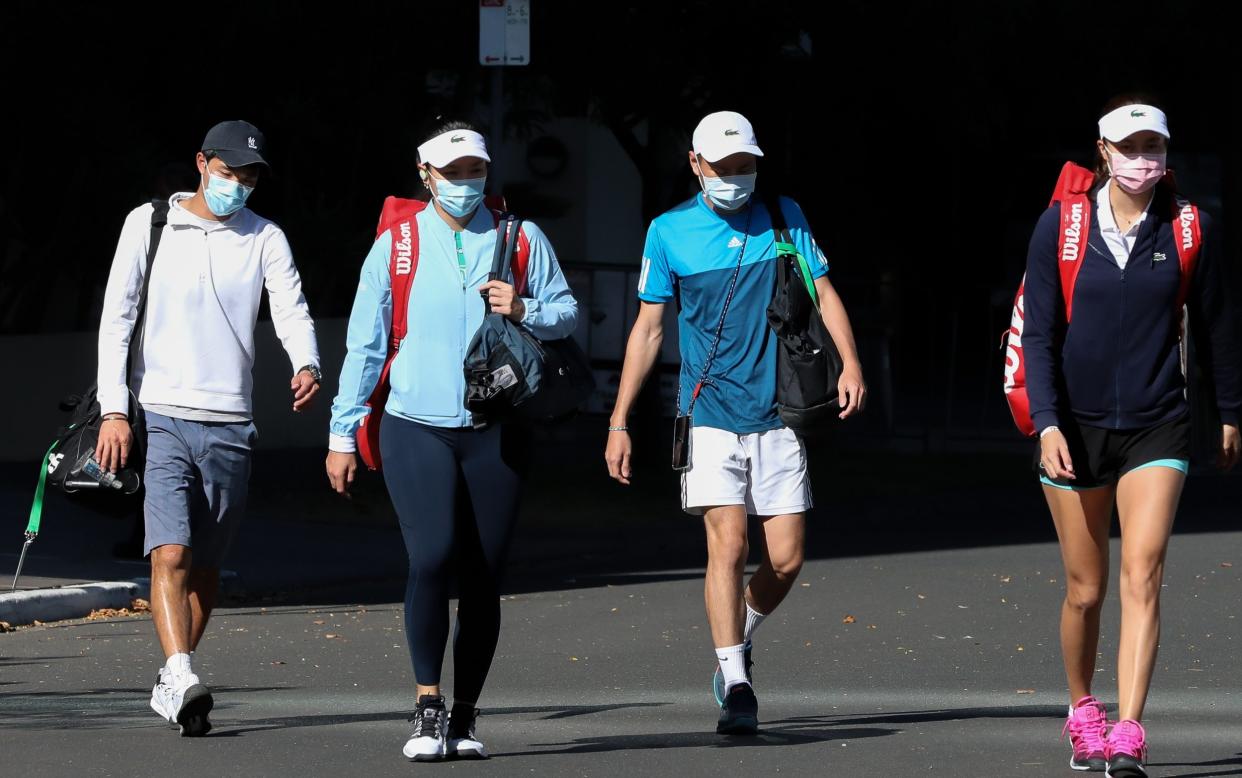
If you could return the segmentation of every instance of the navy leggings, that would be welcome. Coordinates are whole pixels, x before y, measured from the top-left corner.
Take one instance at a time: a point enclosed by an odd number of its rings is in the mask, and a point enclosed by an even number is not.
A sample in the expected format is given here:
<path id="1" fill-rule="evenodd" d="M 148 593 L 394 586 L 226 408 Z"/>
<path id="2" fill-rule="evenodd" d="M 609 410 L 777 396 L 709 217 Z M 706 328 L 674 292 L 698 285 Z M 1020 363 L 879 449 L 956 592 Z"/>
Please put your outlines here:
<path id="1" fill-rule="evenodd" d="M 484 430 L 436 428 L 386 414 L 381 427 L 380 444 L 385 481 L 398 517 L 409 559 L 409 572 L 405 600 L 405 628 L 417 684 L 428 686 L 439 684 L 449 625 L 448 604 L 455 585 L 459 598 L 453 648 L 455 672 L 454 699 L 470 703 L 477 702 L 494 656 L 500 629 L 500 580 L 517 516 L 519 494 L 529 447 L 527 429 L 496 424 Z"/>

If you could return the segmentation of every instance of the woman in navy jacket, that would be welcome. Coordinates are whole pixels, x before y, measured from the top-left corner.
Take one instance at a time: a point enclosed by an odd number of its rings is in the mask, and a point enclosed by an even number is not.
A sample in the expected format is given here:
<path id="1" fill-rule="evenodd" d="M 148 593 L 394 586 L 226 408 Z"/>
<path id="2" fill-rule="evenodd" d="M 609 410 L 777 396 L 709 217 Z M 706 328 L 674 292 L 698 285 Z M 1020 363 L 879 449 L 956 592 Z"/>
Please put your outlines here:
<path id="1" fill-rule="evenodd" d="M 1188 466 L 1190 428 L 1181 354 L 1182 311 L 1177 303 L 1182 279 L 1179 251 L 1184 228 L 1164 164 L 1169 136 L 1165 114 L 1146 99 L 1121 97 L 1107 105 L 1100 120 L 1095 182 L 1088 195 L 1090 223 L 1076 261 L 1081 262 L 1072 291 L 1072 315 L 1068 324 L 1057 250 L 1061 227 L 1060 205 L 1054 205 L 1040 218 L 1030 244 L 1025 292 L 1026 319 L 1023 335 L 1031 412 L 1040 441 L 1037 467 L 1060 540 L 1067 582 L 1060 632 L 1071 703 L 1067 726 L 1073 749 L 1071 766 L 1079 770 L 1107 770 L 1114 778 L 1145 775 L 1146 745 L 1142 718 L 1159 641 L 1159 599 L 1166 549 Z M 1189 281 L 1186 309 L 1208 377 L 1213 383 L 1222 424 L 1218 464 L 1228 470 L 1239 457 L 1238 415 L 1242 404 L 1242 366 L 1233 311 L 1227 306 L 1220 237 L 1207 217 L 1200 219 L 1201 251 Z M 1122 532 L 1121 592 L 1122 614 L 1118 661 L 1119 720 L 1111 725 L 1090 687 L 1097 656 L 1101 607 L 1107 583 L 1109 526 L 1115 504 Z"/>

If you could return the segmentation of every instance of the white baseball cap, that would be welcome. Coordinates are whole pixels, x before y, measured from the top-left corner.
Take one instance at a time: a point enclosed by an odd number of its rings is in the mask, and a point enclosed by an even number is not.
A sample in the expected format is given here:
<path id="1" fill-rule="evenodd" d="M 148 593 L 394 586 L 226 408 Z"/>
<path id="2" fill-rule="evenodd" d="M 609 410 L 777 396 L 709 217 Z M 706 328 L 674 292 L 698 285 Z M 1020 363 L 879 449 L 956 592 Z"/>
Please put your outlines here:
<path id="1" fill-rule="evenodd" d="M 462 157 L 477 157 L 490 162 L 483 136 L 477 132 L 469 130 L 455 130 L 441 134 L 422 144 L 418 148 L 419 159 L 424 163 L 437 168 L 443 167 Z"/>
<path id="2" fill-rule="evenodd" d="M 1100 118 L 1098 123 L 1100 136 L 1109 141 L 1118 142 L 1139 131 L 1150 131 L 1158 133 L 1167 139 L 1170 137 L 1165 112 L 1153 106 L 1144 104 L 1133 104 L 1120 107 Z"/>
<path id="3" fill-rule="evenodd" d="M 752 154 L 758 157 L 764 156 L 758 145 L 752 125 L 745 117 L 738 113 L 730 111 L 722 111 L 707 115 L 700 121 L 693 134 L 692 143 L 694 152 L 712 163 L 736 153 L 743 152 Z"/>

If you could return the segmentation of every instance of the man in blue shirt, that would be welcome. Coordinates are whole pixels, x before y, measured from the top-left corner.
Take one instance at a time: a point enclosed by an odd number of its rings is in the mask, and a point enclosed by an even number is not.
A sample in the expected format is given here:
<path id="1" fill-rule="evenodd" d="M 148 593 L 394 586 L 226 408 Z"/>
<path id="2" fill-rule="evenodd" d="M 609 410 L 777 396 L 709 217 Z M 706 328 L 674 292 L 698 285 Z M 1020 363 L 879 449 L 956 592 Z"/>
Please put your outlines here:
<path id="1" fill-rule="evenodd" d="M 659 355 L 664 304 L 677 301 L 681 359 L 678 416 L 690 416 L 689 465 L 682 473 L 682 508 L 705 518 L 709 557 L 704 594 L 718 663 L 713 685 L 722 710 L 716 731 L 726 734 L 753 734 L 757 729 L 757 703 L 749 677 L 752 633 L 788 593 L 803 561 L 804 513 L 812 505 L 804 445 L 798 436 L 780 422 L 776 404 L 776 338 L 765 317 L 775 289 L 777 252 L 770 215 L 764 203 L 752 202 L 760 150 L 750 122 L 736 112 L 720 112 L 707 115 L 695 129 L 689 164 L 703 192 L 655 219 L 649 227 L 638 288 L 640 310 L 628 343 L 617 400 L 610 424 L 606 456 L 611 477 L 626 485 L 631 479 L 631 445 L 626 422 L 637 394 Z M 810 263 L 825 323 L 843 359 L 844 369 L 839 386 L 842 419 L 862 410 L 866 393 L 848 316 L 827 275 L 827 264 L 797 203 L 781 197 L 780 208 L 797 249 Z M 748 548 L 747 514 L 761 518 L 763 561 L 744 589 L 742 580 Z"/>

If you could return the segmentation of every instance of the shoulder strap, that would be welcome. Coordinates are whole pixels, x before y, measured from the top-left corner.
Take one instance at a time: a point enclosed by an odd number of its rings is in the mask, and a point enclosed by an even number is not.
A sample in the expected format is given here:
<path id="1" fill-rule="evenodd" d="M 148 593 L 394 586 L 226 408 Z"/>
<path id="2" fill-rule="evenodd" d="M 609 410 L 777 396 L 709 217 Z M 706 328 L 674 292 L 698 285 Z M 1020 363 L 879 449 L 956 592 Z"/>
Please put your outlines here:
<path id="1" fill-rule="evenodd" d="M 389 228 L 391 242 L 389 266 L 392 308 L 389 351 L 395 353 L 406 336 L 408 327 L 408 306 L 413 280 L 417 270 L 419 258 L 419 231 L 415 212 L 407 215 Z"/>
<path id="2" fill-rule="evenodd" d="M 810 268 L 805 258 L 798 251 L 793 242 L 793 237 L 787 226 L 781 206 L 779 195 L 773 194 L 764 199 L 764 203 L 768 211 L 774 232 L 777 257 L 787 256 L 792 258 L 798 266 L 800 279 L 807 290 L 816 309 L 819 309 L 819 298 Z M 778 284 L 783 288 L 788 282 L 785 262 L 778 262 Z"/>
<path id="3" fill-rule="evenodd" d="M 1176 310 L 1180 310 L 1187 300 L 1202 245 L 1201 229 L 1198 208 L 1185 199 L 1175 195 L 1175 218 L 1173 224 L 1181 274 Z"/>
<path id="4" fill-rule="evenodd" d="M 498 234 L 490 279 L 503 278 L 503 268 L 507 266 L 511 269 L 513 284 L 518 295 L 529 295 L 529 263 L 531 250 L 529 238 L 522 230 L 523 220 L 500 209 L 491 209 Z M 510 237 L 517 234 L 517 241 L 513 242 Z M 505 224 L 502 229 L 502 220 Z"/>
<path id="5" fill-rule="evenodd" d="M 1095 177 L 1093 172 L 1071 162 L 1066 162 L 1062 169 L 1048 206 L 1059 204 L 1061 216 L 1057 247 L 1057 258 L 1067 322 L 1072 318 L 1073 296 L 1077 278 L 1081 268 L 1091 221 L 1091 199 L 1089 193 Z"/>
<path id="6" fill-rule="evenodd" d="M 778 239 L 785 238 L 784 242 L 792 242 L 788 240 L 788 229 L 780 203 L 780 196 L 774 192 L 764 198 L 764 203 L 767 208 L 773 229 L 777 234 Z"/>
<path id="7" fill-rule="evenodd" d="M 725 320 L 736 289 L 737 280 L 742 266 L 749 237 L 749 231 L 754 212 L 753 206 L 748 212 L 743 241 L 738 254 L 738 260 L 733 272 L 714 335 L 712 344 L 706 358 L 698 380 L 693 390 L 687 409 L 686 416 L 692 416 L 695 403 L 703 387 L 711 382 L 710 373 L 722 336 Z M 681 386 L 678 380 L 677 412 L 680 413 Z"/>
<path id="8" fill-rule="evenodd" d="M 167 220 L 169 209 L 169 201 L 160 199 L 152 199 L 153 208 L 150 225 L 150 230 L 142 289 L 137 303 L 134 328 L 131 334 L 129 344 L 127 376 L 132 373 L 134 364 L 135 344 L 140 344 L 145 338 L 145 311 L 151 279 L 153 265 Z"/>
<path id="9" fill-rule="evenodd" d="M 521 230 L 519 224 L 518 243 L 512 267 L 515 288 L 520 296 L 529 296 L 529 265 L 531 250 L 530 242 L 525 232 Z"/>

